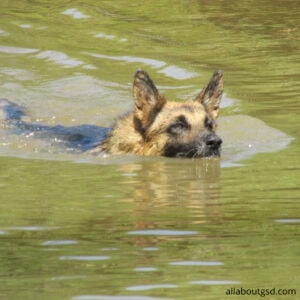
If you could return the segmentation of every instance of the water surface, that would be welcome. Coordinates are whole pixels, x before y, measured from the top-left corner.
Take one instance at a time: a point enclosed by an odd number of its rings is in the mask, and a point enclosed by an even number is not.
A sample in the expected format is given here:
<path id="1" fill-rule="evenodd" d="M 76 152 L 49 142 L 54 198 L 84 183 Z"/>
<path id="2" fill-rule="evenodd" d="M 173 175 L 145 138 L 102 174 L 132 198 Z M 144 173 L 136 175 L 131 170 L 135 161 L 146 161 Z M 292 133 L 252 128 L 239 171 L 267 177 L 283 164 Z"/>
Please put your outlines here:
<path id="1" fill-rule="evenodd" d="M 85 124 L 96 126 L 110 126 L 118 116 L 132 108 L 131 85 L 133 73 L 140 68 L 146 69 L 168 99 L 181 100 L 192 98 L 206 83 L 214 70 L 223 69 L 225 89 L 218 131 L 224 142 L 221 160 L 200 160 L 104 156 L 96 157 L 66 147 L 54 136 L 41 138 L 32 132 L 18 132 L 0 123 L 0 257 L 1 265 L 0 294 L 3 299 L 142 300 L 175 299 L 224 299 L 226 291 L 230 287 L 296 289 L 299 285 L 299 217 L 299 120 L 300 76 L 299 54 L 300 42 L 299 1 L 270 0 L 233 2 L 225 1 L 153 1 L 141 3 L 126 1 L 38 1 L 32 2 L 15 0 L 0 2 L 0 96 L 25 107 L 28 121 L 51 126 L 60 125 L 70 127 Z M 297 299 L 297 295 L 285 295 L 283 299 Z"/>

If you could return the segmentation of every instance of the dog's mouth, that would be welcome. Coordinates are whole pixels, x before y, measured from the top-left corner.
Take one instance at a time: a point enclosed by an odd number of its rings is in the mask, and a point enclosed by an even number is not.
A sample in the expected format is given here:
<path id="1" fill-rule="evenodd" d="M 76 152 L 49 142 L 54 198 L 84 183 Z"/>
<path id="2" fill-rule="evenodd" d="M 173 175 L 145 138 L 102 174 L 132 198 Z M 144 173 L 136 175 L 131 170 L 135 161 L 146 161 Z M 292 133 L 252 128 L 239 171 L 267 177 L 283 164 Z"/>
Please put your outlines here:
<path id="1" fill-rule="evenodd" d="M 182 158 L 216 158 L 220 157 L 221 153 L 221 151 L 220 149 L 211 151 L 205 151 L 198 149 L 192 149 L 188 152 L 180 152 L 175 155 L 175 157 Z"/>
<path id="2" fill-rule="evenodd" d="M 221 153 L 221 144 L 222 142 L 221 139 L 219 144 L 209 145 L 206 144 L 208 143 L 202 143 L 195 145 L 170 145 L 166 147 L 164 152 L 164 156 L 170 157 L 187 158 L 216 158 L 220 157 Z"/>

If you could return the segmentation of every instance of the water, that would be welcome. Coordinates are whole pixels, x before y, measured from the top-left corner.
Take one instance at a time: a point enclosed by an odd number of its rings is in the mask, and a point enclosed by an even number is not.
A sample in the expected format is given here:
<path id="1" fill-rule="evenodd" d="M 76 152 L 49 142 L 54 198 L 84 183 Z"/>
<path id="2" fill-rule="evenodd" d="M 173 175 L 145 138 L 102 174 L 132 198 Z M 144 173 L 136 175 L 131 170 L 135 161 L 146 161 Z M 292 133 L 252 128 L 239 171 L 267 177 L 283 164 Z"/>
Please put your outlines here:
<path id="1" fill-rule="evenodd" d="M 224 142 L 221 160 L 193 160 L 127 156 L 123 157 L 96 157 L 64 148 L 55 138 L 41 139 L 30 132 L 20 134 L 0 125 L 0 263 L 0 299 L 143 300 L 174 299 L 224 299 L 229 288 L 257 288 L 296 289 L 299 295 L 299 225 L 300 213 L 299 198 L 299 113 L 300 81 L 299 50 L 300 43 L 299 0 L 245 1 L 237 3 L 226 1 L 153 1 L 142 3 L 122 1 L 40 1 L 30 2 L 17 0 L 0 2 L 0 98 L 6 98 L 26 108 L 28 121 L 49 125 L 78 126 L 84 124 L 95 126 L 110 126 L 118 116 L 132 107 L 131 84 L 133 74 L 138 67 L 146 69 L 168 99 L 183 100 L 193 97 L 204 86 L 214 70 L 222 69 L 225 75 L 225 89 L 218 131 Z M 274 296 L 269 299 L 297 299 L 298 295 Z M 242 296 L 251 299 L 255 296 Z"/>

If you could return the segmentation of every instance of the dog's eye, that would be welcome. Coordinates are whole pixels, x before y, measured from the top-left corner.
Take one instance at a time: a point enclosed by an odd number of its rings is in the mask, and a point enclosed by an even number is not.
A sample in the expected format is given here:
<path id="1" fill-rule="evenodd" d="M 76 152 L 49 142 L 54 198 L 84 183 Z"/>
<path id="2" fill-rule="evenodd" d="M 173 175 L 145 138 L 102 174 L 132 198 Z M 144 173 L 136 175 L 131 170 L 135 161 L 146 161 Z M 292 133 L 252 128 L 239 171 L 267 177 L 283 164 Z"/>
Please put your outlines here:
<path id="1" fill-rule="evenodd" d="M 178 120 L 172 124 L 168 129 L 168 131 L 169 133 L 178 134 L 182 132 L 188 128 L 188 124 L 184 121 L 180 120 Z"/>
<path id="2" fill-rule="evenodd" d="M 178 122 L 174 124 L 173 123 L 172 128 L 177 130 L 185 128 L 185 124 L 181 122 Z"/>
<path id="3" fill-rule="evenodd" d="M 205 122 L 205 126 L 207 129 L 212 130 L 214 126 L 214 123 L 212 119 L 207 117 L 206 116 Z"/>

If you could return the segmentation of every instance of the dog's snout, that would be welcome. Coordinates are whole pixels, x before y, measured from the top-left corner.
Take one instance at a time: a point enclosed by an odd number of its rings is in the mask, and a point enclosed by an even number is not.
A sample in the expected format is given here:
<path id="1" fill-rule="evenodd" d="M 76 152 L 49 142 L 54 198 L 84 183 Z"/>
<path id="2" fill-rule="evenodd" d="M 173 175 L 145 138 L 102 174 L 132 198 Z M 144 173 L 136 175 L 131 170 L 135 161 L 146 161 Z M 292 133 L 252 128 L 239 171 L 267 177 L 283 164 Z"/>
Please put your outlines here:
<path id="1" fill-rule="evenodd" d="M 222 143 L 222 139 L 218 137 L 219 136 L 212 134 L 210 134 L 206 136 L 205 141 L 205 142 L 208 147 L 215 148 L 219 148 Z"/>

